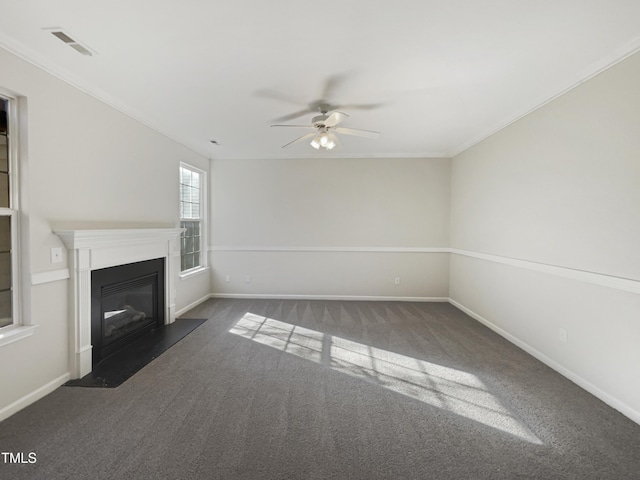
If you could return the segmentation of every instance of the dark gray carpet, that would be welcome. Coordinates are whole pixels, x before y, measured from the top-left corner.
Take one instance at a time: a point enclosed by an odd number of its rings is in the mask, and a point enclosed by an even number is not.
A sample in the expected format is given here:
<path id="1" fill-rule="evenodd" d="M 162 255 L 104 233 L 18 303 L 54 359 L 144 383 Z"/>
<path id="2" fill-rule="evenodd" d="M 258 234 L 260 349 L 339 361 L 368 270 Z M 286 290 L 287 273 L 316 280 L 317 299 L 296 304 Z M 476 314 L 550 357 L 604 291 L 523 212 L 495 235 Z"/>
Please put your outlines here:
<path id="1" fill-rule="evenodd" d="M 254 300 L 210 300 L 187 314 L 210 320 L 116 389 L 61 388 L 0 424 L 0 451 L 36 453 L 37 463 L 18 465 L 0 462 L 0 479 L 380 479 L 640 479 L 640 427 L 450 305 L 437 303 L 347 302 Z"/>

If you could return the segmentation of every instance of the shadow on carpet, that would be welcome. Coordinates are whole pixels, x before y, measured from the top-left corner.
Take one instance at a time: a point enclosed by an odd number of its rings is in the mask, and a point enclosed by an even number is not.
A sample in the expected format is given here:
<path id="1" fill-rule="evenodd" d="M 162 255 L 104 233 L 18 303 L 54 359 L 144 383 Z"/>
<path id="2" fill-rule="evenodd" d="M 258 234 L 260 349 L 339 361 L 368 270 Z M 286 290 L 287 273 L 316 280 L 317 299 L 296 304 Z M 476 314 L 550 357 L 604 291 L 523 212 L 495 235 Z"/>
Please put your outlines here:
<path id="1" fill-rule="evenodd" d="M 189 319 L 179 318 L 173 323 L 154 330 L 147 335 L 102 361 L 94 367 L 92 372 L 80 379 L 71 380 L 65 383 L 64 386 L 109 388 L 117 387 L 133 375 L 206 321 L 206 319 Z"/>

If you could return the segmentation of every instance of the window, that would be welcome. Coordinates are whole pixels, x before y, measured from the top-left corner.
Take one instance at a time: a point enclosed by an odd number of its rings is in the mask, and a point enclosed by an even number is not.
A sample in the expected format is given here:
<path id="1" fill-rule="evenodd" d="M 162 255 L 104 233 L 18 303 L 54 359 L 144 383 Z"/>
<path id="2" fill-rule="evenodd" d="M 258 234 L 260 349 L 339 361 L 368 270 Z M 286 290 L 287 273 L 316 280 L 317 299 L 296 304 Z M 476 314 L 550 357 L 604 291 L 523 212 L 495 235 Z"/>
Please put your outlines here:
<path id="1" fill-rule="evenodd" d="M 186 230 L 181 234 L 181 272 L 185 272 L 205 266 L 205 259 L 202 252 L 204 233 L 203 225 L 204 209 L 204 172 L 198 170 L 181 163 L 180 170 L 180 226 Z"/>
<path id="2" fill-rule="evenodd" d="M 14 139 L 16 138 L 14 126 L 16 122 L 13 116 L 13 100 L 7 97 L 0 96 L 0 329 L 14 325 L 17 321 L 17 286 L 18 264 L 17 260 L 18 232 L 17 222 L 18 220 L 15 189 L 15 150 Z"/>

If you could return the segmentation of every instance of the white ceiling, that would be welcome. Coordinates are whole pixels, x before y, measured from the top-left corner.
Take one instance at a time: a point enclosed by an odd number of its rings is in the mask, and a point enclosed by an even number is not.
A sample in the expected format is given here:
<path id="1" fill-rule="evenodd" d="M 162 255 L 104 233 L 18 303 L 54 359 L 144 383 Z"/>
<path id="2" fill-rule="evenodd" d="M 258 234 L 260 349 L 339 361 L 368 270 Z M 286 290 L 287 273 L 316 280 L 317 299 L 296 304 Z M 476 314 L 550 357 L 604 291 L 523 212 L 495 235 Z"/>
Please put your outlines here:
<path id="1" fill-rule="evenodd" d="M 325 0 L 321 1 L 199 0 L 0 0 L 0 44 L 210 158 L 354 157 L 422 157 L 454 155 L 576 84 L 640 48 L 640 0 Z M 269 127 L 280 117 L 305 109 L 308 103 L 321 99 L 344 107 L 340 109 L 350 115 L 340 126 L 381 131 L 379 140 L 341 136 L 342 147 L 331 152 L 316 151 L 305 142 L 282 150 L 281 146 L 308 131 L 302 129 Z M 50 34 L 49 27 L 59 27 L 96 53 L 85 57 Z M 282 123 L 310 123 L 312 113 Z M 369 105 L 377 108 L 356 109 L 348 105 Z"/>

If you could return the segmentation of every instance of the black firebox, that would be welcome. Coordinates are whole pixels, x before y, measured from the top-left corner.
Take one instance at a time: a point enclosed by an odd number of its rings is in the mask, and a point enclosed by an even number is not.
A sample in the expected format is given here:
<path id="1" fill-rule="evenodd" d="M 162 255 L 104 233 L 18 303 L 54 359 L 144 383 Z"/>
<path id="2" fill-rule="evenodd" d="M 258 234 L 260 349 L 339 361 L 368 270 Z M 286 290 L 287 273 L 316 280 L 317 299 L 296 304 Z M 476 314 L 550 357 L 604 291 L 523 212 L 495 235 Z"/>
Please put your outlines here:
<path id="1" fill-rule="evenodd" d="M 91 274 L 91 313 L 92 361 L 94 367 L 101 361 L 149 333 L 156 328 L 164 326 L 165 320 L 164 288 L 165 268 L 164 258 L 151 260 L 95 270 Z"/>

